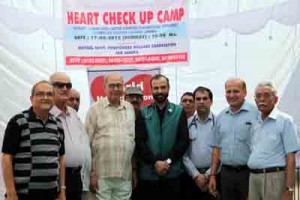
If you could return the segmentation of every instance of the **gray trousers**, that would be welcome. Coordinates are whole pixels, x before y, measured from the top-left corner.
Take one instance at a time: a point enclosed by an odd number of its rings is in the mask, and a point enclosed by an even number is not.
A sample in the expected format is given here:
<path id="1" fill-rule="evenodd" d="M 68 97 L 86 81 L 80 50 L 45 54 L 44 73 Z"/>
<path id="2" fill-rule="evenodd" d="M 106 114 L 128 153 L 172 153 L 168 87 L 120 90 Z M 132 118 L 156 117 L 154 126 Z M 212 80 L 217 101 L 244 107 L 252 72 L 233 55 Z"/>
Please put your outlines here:
<path id="1" fill-rule="evenodd" d="M 285 174 L 284 170 L 279 172 L 265 173 L 253 174 L 255 173 L 250 173 L 249 188 L 249 196 L 248 200 L 281 200 L 282 193 L 284 192 L 285 186 Z"/>

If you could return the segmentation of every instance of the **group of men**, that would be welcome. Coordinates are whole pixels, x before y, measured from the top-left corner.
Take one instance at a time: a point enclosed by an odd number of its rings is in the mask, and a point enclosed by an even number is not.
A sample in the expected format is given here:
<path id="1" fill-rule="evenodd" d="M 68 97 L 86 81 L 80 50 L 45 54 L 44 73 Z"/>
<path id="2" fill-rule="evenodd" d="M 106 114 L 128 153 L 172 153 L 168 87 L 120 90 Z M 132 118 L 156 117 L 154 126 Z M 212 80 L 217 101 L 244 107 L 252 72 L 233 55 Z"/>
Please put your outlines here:
<path id="1" fill-rule="evenodd" d="M 183 159 L 184 166 L 189 177 L 184 176 L 183 181 L 186 188 L 183 195 L 183 199 L 212 199 L 235 200 L 271 200 L 292 199 L 294 190 L 295 164 L 295 153 L 300 150 L 295 125 L 291 117 L 277 109 L 276 105 L 278 98 L 276 89 L 271 82 L 259 83 L 255 90 L 255 97 L 256 107 L 245 100 L 247 93 L 246 84 L 244 80 L 237 78 L 226 80 L 225 87 L 225 96 L 229 106 L 222 111 L 216 116 L 210 111 L 213 100 L 213 95 L 210 89 L 200 86 L 192 93 L 187 92 L 181 98 L 181 104 L 185 109 L 187 117 L 191 143 Z M 191 110 L 194 106 L 195 111 L 193 115 Z"/>
<path id="2" fill-rule="evenodd" d="M 270 83 L 262 83 L 257 86 L 255 92 L 256 107 L 246 101 L 246 83 L 241 79 L 235 78 L 227 80 L 225 84 L 225 96 L 229 106 L 218 115 L 213 114 L 210 109 L 213 102 L 213 94 L 210 89 L 202 86 L 197 87 L 193 93 L 187 92 L 181 97 L 181 106 L 168 101 L 170 86 L 168 77 L 160 74 L 153 76 L 150 82 L 154 102 L 142 108 L 143 96 L 142 89 L 135 87 L 128 87 L 125 91 L 125 100 L 121 98 L 124 92 L 124 80 L 120 74 L 110 72 L 105 78 L 104 83 L 105 97 L 97 101 L 89 108 L 84 126 L 76 112 L 79 108 L 80 96 L 78 92 L 72 89 L 70 78 L 64 73 L 55 73 L 46 81 L 40 81 L 33 86 L 31 94 L 32 107 L 11 118 L 6 129 L 3 142 L 3 171 L 6 190 L 6 198 L 10 200 L 61 199 L 73 200 L 80 199 L 86 200 L 93 199 L 107 200 L 154 199 L 190 200 L 195 199 L 251 200 L 266 199 L 291 199 L 293 195 L 295 163 L 295 152 L 300 151 L 292 118 L 275 108 L 278 99 L 275 87 Z"/>

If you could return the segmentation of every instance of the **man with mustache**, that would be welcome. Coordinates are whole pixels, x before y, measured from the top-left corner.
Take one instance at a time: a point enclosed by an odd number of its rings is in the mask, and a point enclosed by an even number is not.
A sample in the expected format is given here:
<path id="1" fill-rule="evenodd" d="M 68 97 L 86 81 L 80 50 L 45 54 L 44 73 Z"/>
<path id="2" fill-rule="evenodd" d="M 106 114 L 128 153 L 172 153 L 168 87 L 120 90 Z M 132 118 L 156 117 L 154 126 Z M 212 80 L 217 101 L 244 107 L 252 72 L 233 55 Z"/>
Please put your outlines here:
<path id="1" fill-rule="evenodd" d="M 139 113 L 140 109 L 142 108 L 143 98 L 143 93 L 140 87 L 136 87 L 132 86 L 131 87 L 127 87 L 125 91 L 125 101 L 127 101 L 132 104 L 133 108 L 134 107 L 136 118 Z M 132 182 L 133 188 L 131 200 L 139 200 L 139 188 L 137 184 L 138 184 L 137 169 L 138 171 L 137 161 L 133 162 L 133 169 Z M 134 155 L 134 159 L 136 159 L 136 156 L 137 152 L 135 151 Z"/>
<path id="2" fill-rule="evenodd" d="M 259 199 L 264 200 L 292 200 L 293 196 L 295 179 L 295 153 L 300 150 L 299 144 L 297 140 L 295 125 L 293 122 L 292 117 L 278 110 L 275 106 L 278 100 L 277 92 L 274 86 L 271 82 L 258 83 L 255 92 L 255 101 L 260 112 L 258 119 L 253 125 L 251 131 L 252 140 L 251 141 L 251 153 L 248 161 L 248 165 L 250 169 L 249 196 L 248 200 L 255 200 Z"/>
<path id="3" fill-rule="evenodd" d="M 196 200 L 198 199 L 209 200 L 216 199 L 208 192 L 208 184 L 210 173 L 210 169 L 212 148 L 211 145 L 215 144 L 214 140 L 215 120 L 215 115 L 211 112 L 210 108 L 213 102 L 213 95 L 210 89 L 202 86 L 198 86 L 192 94 L 195 102 L 196 112 L 188 121 L 188 125 L 190 134 L 190 140 L 191 142 L 189 147 L 183 158 L 183 162 L 186 168 L 189 177 L 186 184 L 186 189 L 185 200 Z"/>
<path id="4" fill-rule="evenodd" d="M 64 132 L 62 126 L 61 121 L 53 116 L 49 112 L 53 105 L 53 86 L 47 81 L 38 81 L 32 88 L 30 100 L 32 104 L 31 108 L 16 115 L 10 120 L 6 128 L 3 142 L 2 151 L 3 155 L 2 159 L 3 175 L 6 188 L 6 200 L 38 200 L 42 199 L 47 200 L 56 200 L 59 191 L 59 200 L 65 200 L 65 190 L 60 188 L 65 186 L 65 165 Z"/>
<path id="5" fill-rule="evenodd" d="M 67 105 L 67 102 L 69 98 L 69 94 L 72 87 L 72 84 L 68 75 L 61 72 L 57 72 L 50 76 L 50 81 L 54 88 L 54 105 L 50 112 L 50 113 L 61 120 L 65 134 L 65 140 L 66 162 L 66 185 L 61 188 L 66 190 L 66 196 L 67 200 L 81 200 L 82 188 L 81 169 L 84 162 L 84 149 L 87 145 L 85 137 L 86 133 L 82 124 L 75 110 Z"/>
<path id="6" fill-rule="evenodd" d="M 153 199 L 162 200 L 169 199 L 176 200 L 180 199 L 180 176 L 182 172 L 182 158 L 189 144 L 187 122 L 185 114 L 181 106 L 175 104 L 168 101 L 168 96 L 170 87 L 168 78 L 163 75 L 159 74 L 154 76 L 153 76 L 150 82 L 152 91 L 152 94 L 155 101 L 150 105 L 143 108 L 138 116 L 136 124 L 136 139 L 138 156 L 140 161 L 139 177 L 141 189 L 142 199 L 149 200 Z"/>
<path id="7" fill-rule="evenodd" d="M 76 110 L 78 112 L 80 104 L 80 93 L 76 90 L 73 88 L 72 88 L 69 93 L 69 97 L 67 102 L 67 106 L 69 106 Z"/>
<path id="8" fill-rule="evenodd" d="M 81 171 L 82 189 L 82 200 L 93 200 L 95 195 L 94 194 L 90 192 L 90 187 L 89 189 L 90 184 L 90 180 L 91 162 L 91 157 L 90 140 L 89 136 L 86 132 L 84 139 L 85 139 L 84 143 L 89 145 L 84 145 L 83 154 L 84 152 L 84 160 Z M 77 112 L 79 111 L 80 101 L 80 94 L 77 90 L 72 88 L 70 91 L 69 96 L 67 103 L 67 107 L 68 106 L 72 108 Z M 82 122 L 80 119 L 81 127 L 85 127 L 84 126 L 81 122 Z"/>
<path id="9" fill-rule="evenodd" d="M 142 107 L 143 99 L 143 94 L 142 90 L 138 87 L 127 87 L 125 91 L 125 100 L 131 103 L 134 108 L 136 115 Z"/>
<path id="10" fill-rule="evenodd" d="M 195 109 L 195 104 L 193 94 L 192 92 L 185 92 L 181 97 L 180 104 L 183 108 L 186 114 L 186 118 L 188 119 L 194 115 Z"/>
<path id="11" fill-rule="evenodd" d="M 255 106 L 249 103 L 245 99 L 247 93 L 245 81 L 239 78 L 231 78 L 225 82 L 225 96 L 229 106 L 222 111 L 217 117 L 216 121 L 215 140 L 216 142 L 213 146 L 211 170 L 210 176 L 209 187 L 212 194 L 216 195 L 216 174 L 219 164 L 220 159 L 222 163 L 221 174 L 221 180 L 222 200 L 246 200 L 248 196 L 249 182 L 249 169 L 247 166 L 248 159 L 250 154 L 250 129 L 254 121 L 256 120 L 258 111 Z"/>

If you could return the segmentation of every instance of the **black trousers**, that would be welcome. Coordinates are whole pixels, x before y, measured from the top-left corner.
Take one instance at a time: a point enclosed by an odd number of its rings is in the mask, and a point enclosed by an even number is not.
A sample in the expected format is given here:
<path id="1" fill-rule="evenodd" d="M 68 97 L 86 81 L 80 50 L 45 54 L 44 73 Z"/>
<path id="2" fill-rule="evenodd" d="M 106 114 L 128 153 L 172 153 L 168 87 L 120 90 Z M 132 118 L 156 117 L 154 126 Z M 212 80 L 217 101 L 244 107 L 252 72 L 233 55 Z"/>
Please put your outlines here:
<path id="1" fill-rule="evenodd" d="M 209 192 L 209 191 L 206 192 L 202 192 L 193 179 L 187 173 L 183 173 L 181 179 L 181 200 L 220 200 L 221 198 L 221 190 L 220 175 L 219 173 L 216 177 L 217 185 L 217 189 L 218 193 L 217 197 L 212 196 Z"/>
<path id="2" fill-rule="evenodd" d="M 247 200 L 249 187 L 249 169 L 245 166 L 236 168 L 234 167 L 226 166 L 222 166 L 221 171 L 221 178 L 222 196 L 222 200 Z"/>
<path id="3" fill-rule="evenodd" d="M 27 195 L 23 194 L 18 194 L 18 199 L 21 200 L 55 200 L 58 196 L 57 188 L 53 190 L 30 190 Z"/>
<path id="4" fill-rule="evenodd" d="M 180 200 L 180 177 L 177 178 L 167 179 L 154 180 L 156 181 L 150 180 L 141 180 L 140 183 L 140 195 L 139 199 L 142 200 L 165 200 L 169 199 L 176 200 Z"/>
<path id="5" fill-rule="evenodd" d="M 140 184 L 140 180 L 138 180 L 138 183 L 136 188 L 132 190 L 132 193 L 131 200 L 137 200 L 141 199 L 140 194 L 141 196 L 140 192 L 141 194 L 140 187 L 141 187 Z"/>
<path id="6" fill-rule="evenodd" d="M 69 200 L 81 200 L 82 191 L 82 187 L 81 172 L 80 174 L 81 167 L 72 168 L 68 167 L 66 167 L 65 184 L 66 182 L 66 199 Z"/>

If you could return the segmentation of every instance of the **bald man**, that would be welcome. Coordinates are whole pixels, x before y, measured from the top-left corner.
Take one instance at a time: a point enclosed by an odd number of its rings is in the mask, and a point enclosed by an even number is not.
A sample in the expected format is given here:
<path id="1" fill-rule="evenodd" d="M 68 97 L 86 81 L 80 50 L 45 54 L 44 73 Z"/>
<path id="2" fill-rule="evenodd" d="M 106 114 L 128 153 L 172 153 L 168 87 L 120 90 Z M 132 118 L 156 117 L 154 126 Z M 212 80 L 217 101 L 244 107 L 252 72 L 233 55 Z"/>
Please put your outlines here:
<path id="1" fill-rule="evenodd" d="M 215 128 L 216 128 L 215 133 L 216 144 L 214 146 L 212 154 L 212 163 L 209 187 L 212 194 L 216 195 L 216 174 L 220 158 L 222 163 L 221 174 L 221 187 L 222 193 L 221 195 L 223 200 L 245 200 L 248 198 L 249 170 L 247 164 L 250 153 L 250 130 L 252 125 L 256 119 L 258 114 L 258 111 L 255 106 L 249 103 L 245 100 L 246 94 L 247 96 L 246 84 L 244 80 L 239 78 L 233 78 L 226 81 L 225 86 L 225 96 L 229 106 L 226 108 L 217 116 Z"/>
<path id="2" fill-rule="evenodd" d="M 105 77 L 104 86 L 106 97 L 98 101 L 91 106 L 87 114 L 86 121 L 86 129 L 91 138 L 92 150 L 91 188 L 96 194 L 97 199 L 106 200 L 112 199 L 123 200 L 129 200 L 131 196 L 132 186 L 132 164 L 131 162 L 135 145 L 134 138 L 135 140 L 135 112 L 133 107 L 130 103 L 120 99 L 123 94 L 124 82 L 122 76 L 116 73 L 110 73 Z"/>
<path id="3" fill-rule="evenodd" d="M 81 200 L 82 189 L 81 170 L 84 163 L 84 156 L 85 158 L 84 150 L 88 144 L 85 139 L 86 133 L 84 127 L 79 118 L 76 111 L 72 107 L 67 106 L 67 102 L 69 97 L 70 90 L 72 89 L 72 84 L 68 75 L 62 72 L 58 72 L 53 74 L 50 78 L 50 82 L 53 86 L 54 90 L 54 105 L 50 112 L 61 120 L 65 134 L 65 141 L 66 163 L 66 186 L 61 186 L 61 189 L 66 189 L 66 196 L 67 200 Z"/>
<path id="4" fill-rule="evenodd" d="M 77 111 L 78 112 L 80 104 L 80 93 L 76 90 L 72 88 L 69 93 L 69 97 L 67 103 L 67 105 L 71 107 Z"/>

